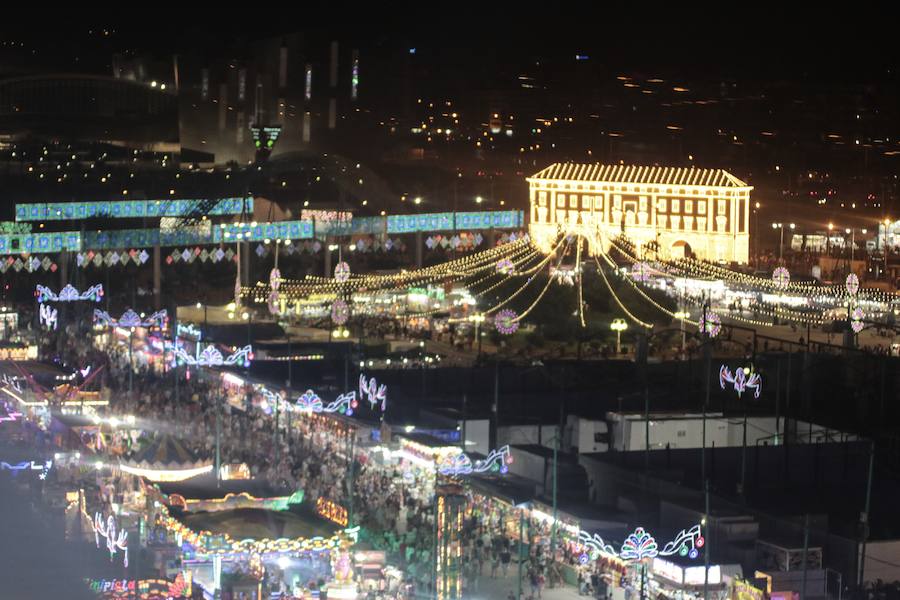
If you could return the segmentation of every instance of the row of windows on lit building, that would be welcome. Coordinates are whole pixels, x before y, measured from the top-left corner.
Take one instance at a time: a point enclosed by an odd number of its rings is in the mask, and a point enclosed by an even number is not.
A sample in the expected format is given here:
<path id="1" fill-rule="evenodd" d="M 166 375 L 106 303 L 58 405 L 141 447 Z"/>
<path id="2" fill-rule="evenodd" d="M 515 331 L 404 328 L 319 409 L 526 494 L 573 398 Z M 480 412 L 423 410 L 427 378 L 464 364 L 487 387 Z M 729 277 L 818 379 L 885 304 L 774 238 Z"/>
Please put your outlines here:
<path id="1" fill-rule="evenodd" d="M 669 198 L 622 194 L 584 194 L 537 191 L 532 200 L 533 211 L 532 218 L 535 222 L 579 224 L 620 224 L 624 218 L 624 225 L 650 226 L 665 229 L 746 233 L 747 221 L 745 214 L 748 198 Z M 733 211 L 738 220 L 733 225 L 735 229 L 729 229 L 729 217 Z M 734 209 L 730 206 L 734 202 Z M 656 210 L 649 210 L 651 206 Z"/>

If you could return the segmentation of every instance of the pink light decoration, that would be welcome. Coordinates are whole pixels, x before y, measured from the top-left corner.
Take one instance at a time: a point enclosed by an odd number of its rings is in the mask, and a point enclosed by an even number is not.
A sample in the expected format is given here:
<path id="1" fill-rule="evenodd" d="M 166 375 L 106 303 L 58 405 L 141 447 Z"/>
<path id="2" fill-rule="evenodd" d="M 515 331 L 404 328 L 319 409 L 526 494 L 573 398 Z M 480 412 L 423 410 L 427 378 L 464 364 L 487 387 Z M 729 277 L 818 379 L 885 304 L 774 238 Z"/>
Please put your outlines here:
<path id="1" fill-rule="evenodd" d="M 505 258 L 497 262 L 496 268 L 497 272 L 506 275 L 512 274 L 515 270 L 515 266 L 512 260 L 508 258 Z"/>
<path id="2" fill-rule="evenodd" d="M 777 289 L 785 289 L 789 286 L 790 280 L 790 274 L 787 268 L 782 266 L 778 266 L 773 272 L 773 281 Z"/>
<path id="3" fill-rule="evenodd" d="M 719 333 L 721 329 L 721 319 L 717 314 L 707 310 L 703 315 L 701 315 L 699 326 L 700 332 L 705 333 L 710 337 L 716 337 Z"/>
<path id="4" fill-rule="evenodd" d="M 856 295 L 859 290 L 860 284 L 859 280 L 856 274 L 851 273 L 847 276 L 845 284 L 847 290 L 850 295 Z"/>
<path id="5" fill-rule="evenodd" d="M 337 264 L 334 269 L 334 278 L 337 282 L 342 283 L 348 281 L 350 277 L 350 268 L 348 263 L 342 261 Z"/>
<path id="6" fill-rule="evenodd" d="M 633 265 L 631 274 L 632 278 L 635 282 L 644 283 L 648 282 L 650 278 L 650 272 L 648 267 L 643 263 L 638 262 Z"/>
<path id="7" fill-rule="evenodd" d="M 348 305 L 343 299 L 338 299 L 333 302 L 331 309 L 331 317 L 334 324 L 343 325 L 348 321 L 350 314 L 350 310 Z"/>
<path id="8" fill-rule="evenodd" d="M 504 335 L 510 335 L 516 332 L 519 328 L 518 315 L 513 309 L 505 309 L 498 311 L 494 318 L 494 325 L 498 332 Z"/>
<path id="9" fill-rule="evenodd" d="M 762 382 L 761 377 L 758 373 L 753 372 L 751 368 L 738 368 L 734 375 L 726 365 L 722 365 L 720 369 L 719 379 L 721 388 L 725 389 L 727 384 L 732 384 L 739 397 L 749 388 L 754 390 L 754 398 L 760 398 Z"/>

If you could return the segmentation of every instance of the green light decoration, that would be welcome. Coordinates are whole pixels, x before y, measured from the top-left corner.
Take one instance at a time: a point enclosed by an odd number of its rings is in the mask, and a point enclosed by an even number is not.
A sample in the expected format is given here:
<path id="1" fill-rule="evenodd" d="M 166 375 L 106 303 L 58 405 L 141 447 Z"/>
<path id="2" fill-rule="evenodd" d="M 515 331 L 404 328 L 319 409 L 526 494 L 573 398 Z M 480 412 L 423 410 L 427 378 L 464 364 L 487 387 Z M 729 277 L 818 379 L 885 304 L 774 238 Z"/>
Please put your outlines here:
<path id="1" fill-rule="evenodd" d="M 220 198 L 210 209 L 205 209 L 206 200 L 198 199 L 168 199 L 121 201 L 71 202 L 50 203 L 16 204 L 16 222 L 74 220 L 81 220 L 93 218 L 142 218 L 183 217 L 188 216 L 202 208 L 206 214 L 216 216 L 243 214 L 244 212 L 253 213 L 253 198 Z M 0 233 L 30 233 L 30 226 L 28 232 L 12 231 L 8 232 L 0 228 Z"/>

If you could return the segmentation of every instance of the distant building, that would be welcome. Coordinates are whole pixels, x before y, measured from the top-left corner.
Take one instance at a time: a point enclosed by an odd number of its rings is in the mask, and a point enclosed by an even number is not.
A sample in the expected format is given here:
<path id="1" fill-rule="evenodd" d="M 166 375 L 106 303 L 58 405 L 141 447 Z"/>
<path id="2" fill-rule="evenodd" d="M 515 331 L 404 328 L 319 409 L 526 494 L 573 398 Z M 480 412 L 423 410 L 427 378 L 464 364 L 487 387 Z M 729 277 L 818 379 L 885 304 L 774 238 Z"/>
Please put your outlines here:
<path id="1" fill-rule="evenodd" d="M 11 143 L 29 139 L 101 142 L 122 147 L 139 148 L 149 151 L 175 153 L 180 152 L 178 121 L 178 98 L 171 89 L 130 80 L 88 75 L 51 74 L 0 80 L 0 140 Z"/>
<path id="2" fill-rule="evenodd" d="M 607 250 L 611 240 L 623 234 L 639 247 L 655 242 L 662 257 L 679 258 L 692 254 L 699 259 L 747 263 L 749 258 L 749 226 L 750 192 L 753 188 L 723 169 L 710 169 L 562 163 L 555 163 L 528 178 L 531 212 L 530 233 L 538 247 L 550 250 L 561 234 L 576 234 L 588 238 L 591 254 Z"/>

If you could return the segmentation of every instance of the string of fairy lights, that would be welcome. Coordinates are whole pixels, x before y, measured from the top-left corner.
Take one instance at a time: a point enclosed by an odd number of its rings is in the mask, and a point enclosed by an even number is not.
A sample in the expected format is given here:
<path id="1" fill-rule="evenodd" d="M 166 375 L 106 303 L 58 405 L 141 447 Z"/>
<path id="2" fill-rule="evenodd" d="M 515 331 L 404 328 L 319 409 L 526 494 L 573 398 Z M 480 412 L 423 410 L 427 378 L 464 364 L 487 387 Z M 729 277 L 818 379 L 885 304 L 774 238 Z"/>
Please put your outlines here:
<path id="1" fill-rule="evenodd" d="M 555 281 L 577 286 L 577 316 L 581 327 L 586 327 L 582 261 L 586 242 L 592 251 L 599 276 L 618 307 L 631 321 L 649 330 L 654 325 L 642 320 L 627 306 L 611 283 L 601 259 L 612 272 L 626 279 L 638 297 L 665 315 L 694 327 L 701 327 L 703 320 L 690 320 L 684 311 L 674 312 L 656 300 L 643 289 L 652 275 L 672 281 L 682 280 L 721 281 L 734 296 L 738 306 L 750 298 L 749 316 L 744 316 L 744 308 L 723 310 L 711 315 L 754 326 L 766 326 L 787 322 L 820 326 L 825 322 L 825 311 L 836 306 L 856 306 L 856 313 L 862 314 L 860 306 L 869 303 L 894 303 L 900 301 L 900 294 L 873 289 L 858 289 L 858 284 L 834 285 L 791 281 L 786 268 L 777 269 L 770 279 L 690 258 L 664 260 L 651 250 L 651 260 L 639 258 L 635 245 L 623 235 L 613 238 L 601 233 L 601 238 L 592 240 L 578 235 L 560 235 L 551 246 L 541 250 L 528 236 L 487 250 L 428 267 L 389 274 L 352 274 L 345 262 L 338 263 L 334 277 L 308 276 L 301 280 L 278 279 L 282 312 L 288 302 L 294 303 L 299 316 L 301 303 L 312 305 L 330 302 L 343 305 L 367 301 L 364 296 L 370 293 L 408 290 L 417 286 L 441 284 L 445 287 L 459 284 L 484 307 L 481 314 L 510 325 L 524 320 L 544 298 Z M 547 281 L 521 314 L 502 308 L 526 292 L 545 268 L 548 272 Z M 273 293 L 271 283 L 260 282 L 241 288 L 240 296 L 262 303 Z M 447 307 L 438 304 L 421 311 L 401 314 L 408 318 L 428 317 L 447 311 Z M 614 250 L 630 264 L 631 275 L 623 275 L 620 267 L 610 254 Z M 501 298 L 491 294 L 514 280 L 523 282 Z M 576 267 L 560 269 L 564 260 L 574 246 Z M 354 298 L 354 294 L 363 294 L 363 299 Z"/>
<path id="2" fill-rule="evenodd" d="M 512 252 L 525 248 L 530 249 L 530 242 L 524 238 L 469 256 L 416 270 L 404 270 L 394 274 L 384 275 L 352 275 L 344 281 L 339 281 L 334 278 L 314 276 L 308 276 L 302 281 L 283 280 L 282 289 L 289 299 L 297 295 L 307 296 L 311 293 L 346 293 L 362 289 L 368 290 L 381 289 L 395 285 L 410 286 L 427 281 L 445 281 L 452 278 L 462 278 L 471 276 L 489 269 L 495 269 L 498 258 L 507 257 Z M 242 290 L 242 294 L 251 298 L 254 294 L 254 288 Z"/>
<path id="3" fill-rule="evenodd" d="M 761 302 L 754 307 L 754 312 L 778 319 L 813 325 L 821 325 L 826 321 L 821 314 L 805 312 L 767 303 Z M 624 248 L 615 240 L 609 240 L 610 245 L 618 250 L 622 255 L 634 264 L 639 264 L 651 271 L 671 278 L 674 274 L 656 269 L 646 263 L 641 261 L 630 252 Z M 761 321 L 730 313 L 722 315 L 745 323 L 763 326 L 771 326 L 772 322 Z M 679 261 L 674 261 L 672 270 L 681 271 L 680 275 L 697 275 L 697 273 L 684 272 L 678 265 Z M 629 280 L 644 298 L 656 305 L 634 282 Z M 671 312 L 656 306 L 671 316 L 675 316 Z M 612 268 L 617 268 L 610 258 L 609 262 Z M 772 280 L 765 280 L 761 278 L 755 278 L 764 281 L 772 282 Z M 710 276 L 709 279 L 721 279 Z M 690 259 L 695 263 L 704 264 Z M 716 268 L 722 270 L 721 266 Z"/>

